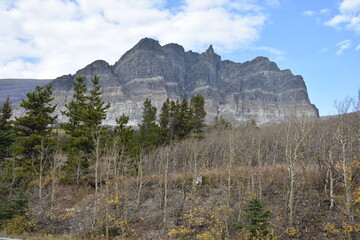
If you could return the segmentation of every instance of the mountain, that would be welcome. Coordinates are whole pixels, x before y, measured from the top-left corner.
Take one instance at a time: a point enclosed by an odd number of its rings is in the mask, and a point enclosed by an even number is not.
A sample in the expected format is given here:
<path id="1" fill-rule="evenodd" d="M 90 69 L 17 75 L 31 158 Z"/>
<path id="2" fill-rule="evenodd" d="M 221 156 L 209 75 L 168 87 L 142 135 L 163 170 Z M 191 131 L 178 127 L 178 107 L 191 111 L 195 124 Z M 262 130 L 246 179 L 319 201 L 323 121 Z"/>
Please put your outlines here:
<path id="1" fill-rule="evenodd" d="M 200 54 L 192 51 L 185 52 L 184 47 L 173 43 L 161 46 L 158 41 L 148 38 L 144 38 L 131 49 L 124 54 L 113 66 L 102 60 L 98 60 L 77 71 L 74 75 L 64 75 L 54 80 L 50 83 L 53 87 L 54 103 L 58 105 L 57 112 L 61 121 L 66 121 L 59 111 L 64 109 L 64 104 L 70 100 L 73 94 L 73 83 L 77 76 L 82 75 L 86 77 L 87 86 L 91 87 L 91 79 L 97 74 L 103 87 L 103 99 L 111 104 L 105 124 L 113 125 L 117 117 L 124 113 L 130 116 L 131 124 L 136 125 L 141 120 L 142 104 L 146 98 L 150 98 L 155 106 L 159 109 L 166 98 L 175 99 L 190 98 L 198 93 L 205 97 L 207 114 L 207 122 L 212 122 L 215 116 L 219 116 L 236 123 L 253 120 L 260 124 L 280 122 L 291 116 L 318 117 L 318 110 L 309 100 L 306 87 L 302 77 L 293 75 L 290 70 L 280 70 L 276 64 L 265 57 L 259 57 L 243 63 L 236 63 L 228 60 L 222 61 L 220 56 L 215 53 L 211 44 L 205 52 Z"/>
<path id="2" fill-rule="evenodd" d="M 23 99 L 26 98 L 26 94 L 34 90 L 36 85 L 37 86 L 42 86 L 47 84 L 52 80 L 48 80 L 26 79 L 0 79 L 0 107 L 5 101 L 7 96 L 9 96 L 10 103 L 14 103 L 19 102 Z"/>

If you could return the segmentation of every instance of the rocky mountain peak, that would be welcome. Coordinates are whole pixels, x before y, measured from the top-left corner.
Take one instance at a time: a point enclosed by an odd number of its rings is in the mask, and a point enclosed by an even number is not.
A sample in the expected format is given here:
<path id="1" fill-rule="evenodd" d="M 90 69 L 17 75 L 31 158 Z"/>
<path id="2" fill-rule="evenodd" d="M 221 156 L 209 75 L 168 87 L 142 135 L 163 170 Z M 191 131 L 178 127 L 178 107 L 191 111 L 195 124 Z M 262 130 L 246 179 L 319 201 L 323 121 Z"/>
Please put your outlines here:
<path id="1" fill-rule="evenodd" d="M 252 71 L 256 69 L 258 70 L 265 71 L 280 71 L 280 70 L 275 62 L 270 61 L 267 57 L 259 56 L 254 59 L 246 62 L 242 65 L 250 67 L 251 72 Z"/>
<path id="2" fill-rule="evenodd" d="M 108 73 L 111 67 L 110 66 L 106 61 L 102 60 L 97 60 L 92 63 L 88 65 L 84 68 L 76 72 L 76 75 L 97 75 L 104 74 Z"/>
<path id="3" fill-rule="evenodd" d="M 208 54 L 215 54 L 213 47 L 213 46 L 211 43 L 205 53 Z"/>
<path id="4" fill-rule="evenodd" d="M 319 117 L 316 107 L 311 104 L 307 94 L 306 86 L 301 76 L 295 76 L 289 71 L 281 71 L 276 64 L 265 57 L 258 57 L 250 61 L 239 63 L 228 61 L 222 61 L 220 56 L 216 54 L 211 44 L 205 52 L 199 54 L 190 50 L 185 53 L 183 47 L 173 42 L 162 47 L 158 41 L 148 38 L 143 38 L 133 48 L 128 51 L 112 66 L 101 60 L 95 61 L 79 71 L 74 75 L 65 75 L 52 81 L 54 101 L 59 107 L 59 117 L 61 121 L 60 111 L 64 110 L 64 106 L 71 98 L 72 82 L 75 81 L 77 75 L 84 75 L 88 82 L 95 74 L 100 76 L 100 81 L 103 87 L 103 99 L 111 104 L 105 124 L 115 125 L 115 119 L 123 114 L 129 115 L 133 125 L 137 125 L 141 120 L 141 110 L 143 102 L 148 97 L 159 110 L 166 98 L 175 99 L 190 98 L 198 93 L 205 97 L 208 124 L 212 122 L 215 116 L 222 117 L 237 124 L 245 121 L 254 120 L 259 124 L 278 122 L 282 121 L 291 116 L 298 116 Z"/>
<path id="5" fill-rule="evenodd" d="M 158 41 L 150 38 L 143 38 L 131 49 L 135 51 L 138 50 L 146 51 L 157 52 L 162 52 L 162 50 L 161 46 Z"/>
<path id="6" fill-rule="evenodd" d="M 215 52 L 212 45 L 210 45 L 207 50 L 203 53 L 200 55 L 202 56 L 209 61 L 215 63 L 221 61 L 221 57 L 215 53 Z"/>
<path id="7" fill-rule="evenodd" d="M 171 44 L 167 44 L 162 47 L 164 51 L 170 51 L 177 54 L 178 55 L 183 55 L 185 54 L 185 50 L 184 50 L 183 46 L 180 45 L 175 43 L 169 43 Z"/>

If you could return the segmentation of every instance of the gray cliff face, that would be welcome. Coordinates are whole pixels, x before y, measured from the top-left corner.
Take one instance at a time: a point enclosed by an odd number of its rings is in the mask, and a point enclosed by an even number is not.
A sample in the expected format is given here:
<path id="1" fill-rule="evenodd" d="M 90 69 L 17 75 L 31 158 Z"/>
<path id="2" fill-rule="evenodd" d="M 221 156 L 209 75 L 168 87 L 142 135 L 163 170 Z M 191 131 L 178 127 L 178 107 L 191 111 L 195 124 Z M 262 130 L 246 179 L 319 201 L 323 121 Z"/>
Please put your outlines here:
<path id="1" fill-rule="evenodd" d="M 236 63 L 229 61 L 222 61 L 220 56 L 216 54 L 211 45 L 204 53 L 200 54 L 191 51 L 185 52 L 182 46 L 175 44 L 169 44 L 162 46 L 153 39 L 145 38 L 125 54 L 112 66 L 101 60 L 95 61 L 72 75 L 65 75 L 54 80 L 50 83 L 53 87 L 54 103 L 58 105 L 57 111 L 60 121 L 65 121 L 64 117 L 60 114 L 60 110 L 64 110 L 64 104 L 72 99 L 73 91 L 73 83 L 77 76 L 84 75 L 87 79 L 86 83 L 91 89 L 91 79 L 97 74 L 103 87 L 103 99 L 111 104 L 105 124 L 115 125 L 115 119 L 123 114 L 129 115 L 134 126 L 141 121 L 142 107 L 143 102 L 146 98 L 150 98 L 155 106 L 159 109 L 166 98 L 175 99 L 190 98 L 196 94 L 201 94 L 206 98 L 207 122 L 212 122 L 215 116 L 223 117 L 235 123 L 239 123 L 253 119 L 259 124 L 280 122 L 291 116 L 318 117 L 318 112 L 315 106 L 310 103 L 307 92 L 306 86 L 301 76 L 294 76 L 290 70 L 280 70 L 275 63 L 264 57 L 258 57 L 251 61 L 243 63 Z"/>

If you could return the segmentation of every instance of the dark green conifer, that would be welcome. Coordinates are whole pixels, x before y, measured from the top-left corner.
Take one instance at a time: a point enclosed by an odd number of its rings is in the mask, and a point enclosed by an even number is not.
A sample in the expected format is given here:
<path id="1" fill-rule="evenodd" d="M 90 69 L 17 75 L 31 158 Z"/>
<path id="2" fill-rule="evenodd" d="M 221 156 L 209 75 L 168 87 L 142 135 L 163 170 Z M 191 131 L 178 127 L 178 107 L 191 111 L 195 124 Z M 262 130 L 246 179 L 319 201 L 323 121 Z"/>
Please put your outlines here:
<path id="1" fill-rule="evenodd" d="M 101 97 L 102 93 L 99 78 L 97 75 L 92 79 L 93 87 L 89 92 L 85 82 L 85 76 L 79 76 L 74 83 L 74 93 L 72 101 L 65 105 L 68 111 L 61 112 L 68 117 L 68 122 L 62 125 L 68 136 L 65 145 L 66 150 L 68 154 L 68 160 L 65 168 L 68 175 L 66 180 L 71 181 L 74 176 L 76 175 L 77 182 L 79 182 L 79 178 L 82 173 L 87 173 L 89 170 L 90 162 L 89 162 L 93 149 L 94 151 L 95 138 L 102 137 L 105 129 L 102 126 L 102 122 L 106 117 L 106 112 L 110 105 L 111 104 L 105 104 Z"/>
<path id="2" fill-rule="evenodd" d="M 245 209 L 243 210 L 245 211 L 246 223 L 245 228 L 250 231 L 252 238 L 263 237 L 265 237 L 270 231 L 270 224 L 268 218 L 269 220 L 270 214 L 270 210 L 265 209 L 265 208 L 260 198 L 254 198 L 249 200 Z"/>
<path id="3" fill-rule="evenodd" d="M 150 99 L 146 99 L 144 102 L 143 107 L 142 121 L 139 125 L 139 130 L 140 144 L 143 150 L 145 151 L 149 151 L 151 150 L 159 144 L 160 140 L 159 133 L 159 129 L 160 129 L 156 122 L 156 116 L 157 110 L 155 106 L 153 106 Z"/>
<path id="4" fill-rule="evenodd" d="M 9 97 L 7 97 L 5 102 L 0 110 L 0 174 L 1 172 L 1 165 L 6 156 L 7 157 L 10 156 L 10 147 L 14 141 L 14 137 L 11 124 L 12 121 L 10 119 L 12 115 L 12 110 L 9 101 Z"/>
<path id="5" fill-rule="evenodd" d="M 204 123 L 206 115 L 205 106 L 204 107 L 205 103 L 204 97 L 199 94 L 191 98 L 191 104 L 192 116 L 190 125 L 193 132 L 196 137 L 201 138 L 202 138 L 203 129 L 205 125 Z"/>
<path id="6" fill-rule="evenodd" d="M 161 141 L 162 143 L 166 143 L 170 142 L 171 138 L 170 132 L 171 120 L 171 104 L 169 99 L 167 97 L 167 99 L 163 104 L 160 115 L 159 123 L 161 131 L 160 133 L 161 137 Z"/>

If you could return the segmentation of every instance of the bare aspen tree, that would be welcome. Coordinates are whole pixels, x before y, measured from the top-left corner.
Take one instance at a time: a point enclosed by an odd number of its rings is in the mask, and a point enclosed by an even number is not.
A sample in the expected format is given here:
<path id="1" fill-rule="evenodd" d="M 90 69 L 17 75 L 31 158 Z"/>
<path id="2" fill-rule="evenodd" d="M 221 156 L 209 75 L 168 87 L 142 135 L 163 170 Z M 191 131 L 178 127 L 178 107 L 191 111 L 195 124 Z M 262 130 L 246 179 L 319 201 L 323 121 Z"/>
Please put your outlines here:
<path id="1" fill-rule="evenodd" d="M 328 121 L 327 126 L 323 126 L 324 129 L 320 141 L 321 149 L 323 157 L 322 158 L 327 168 L 326 173 L 326 177 L 325 181 L 324 192 L 329 198 L 330 203 L 329 210 L 333 209 L 335 204 L 334 189 L 336 179 L 335 172 L 335 168 L 336 164 L 335 160 L 336 154 L 336 140 L 335 135 L 333 132 L 333 130 L 335 126 L 333 125 L 333 121 Z M 318 128 L 322 127 L 322 126 L 318 126 Z"/>
<path id="2" fill-rule="evenodd" d="M 228 205 L 231 206 L 231 199 L 232 181 L 232 172 L 235 156 L 235 152 L 234 135 L 235 135 L 234 130 L 232 130 L 229 135 L 229 146 L 228 165 L 228 181 L 227 185 L 228 197 Z"/>
<path id="3" fill-rule="evenodd" d="M 335 131 L 336 138 L 339 142 L 341 154 L 340 158 L 344 184 L 344 189 L 346 201 L 345 207 L 345 211 L 351 224 L 354 223 L 353 209 L 352 205 L 353 205 L 352 199 L 353 193 L 353 184 L 351 176 L 350 165 L 350 160 L 347 156 L 347 146 L 351 145 L 350 140 L 348 135 L 349 133 L 349 124 L 345 119 L 351 105 L 351 99 L 348 98 L 343 101 L 335 104 L 339 114 L 338 125 Z"/>
<path id="4" fill-rule="evenodd" d="M 100 148 L 101 132 L 102 128 L 100 127 L 101 128 L 96 131 L 94 131 L 93 136 L 94 149 L 93 153 L 95 162 L 94 167 L 95 177 L 95 181 L 94 186 L 95 184 L 94 200 L 93 219 L 93 224 L 92 228 L 95 229 L 95 225 L 97 220 L 98 200 L 99 184 L 99 168 L 101 159 L 100 152 Z"/>
<path id="5" fill-rule="evenodd" d="M 33 160 L 32 162 L 34 170 L 37 173 L 38 177 L 38 190 L 39 204 L 41 210 L 42 208 L 43 192 L 43 188 L 45 184 L 44 179 L 44 171 L 48 163 L 50 147 L 46 142 L 46 141 L 45 137 L 41 137 L 41 140 L 40 145 L 37 146 L 38 158 L 38 167 Z"/>
<path id="6" fill-rule="evenodd" d="M 299 122 L 294 119 L 288 121 L 286 129 L 285 158 L 286 158 L 289 177 L 289 189 L 288 198 L 289 220 L 289 225 L 292 226 L 294 221 L 295 211 L 295 205 L 296 183 L 296 169 L 299 159 L 303 156 L 301 147 L 306 138 L 311 130 L 311 127 L 308 120 L 302 119 L 303 121 Z"/>
<path id="7" fill-rule="evenodd" d="M 64 166 L 64 165 L 66 161 L 66 157 L 64 153 L 60 150 L 57 150 L 54 154 L 52 163 L 51 164 L 51 204 L 53 205 L 55 200 L 56 186 L 57 186 L 58 180 L 57 174 L 58 174 L 62 166 Z"/>
<path id="8" fill-rule="evenodd" d="M 191 157 L 193 169 L 193 180 L 192 189 L 194 193 L 196 193 L 198 184 L 199 185 L 201 185 L 202 180 L 202 176 L 199 173 L 199 165 L 198 167 L 199 161 L 198 162 L 199 152 L 199 145 L 197 140 L 193 140 L 189 142 L 192 145 L 190 146 L 191 152 Z"/>
<path id="9" fill-rule="evenodd" d="M 170 159 L 169 153 L 169 149 L 166 149 L 166 153 L 164 171 L 164 196 L 163 203 L 164 201 L 163 216 L 163 231 L 165 232 L 167 228 L 167 224 L 168 218 L 167 219 L 168 214 L 167 210 L 168 200 L 168 186 L 169 168 L 169 157 Z"/>
<path id="10" fill-rule="evenodd" d="M 144 159 L 143 153 L 141 153 L 139 159 L 138 164 L 137 181 L 137 197 L 136 204 L 136 208 L 137 210 L 140 204 L 141 195 L 143 184 L 144 184 L 143 179 L 143 157 Z"/>

